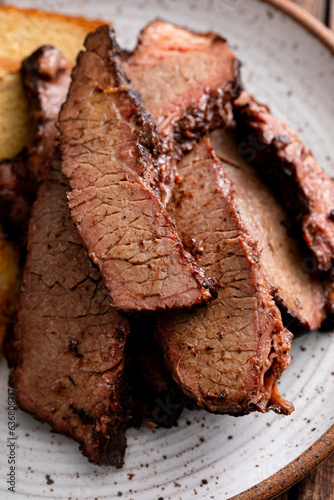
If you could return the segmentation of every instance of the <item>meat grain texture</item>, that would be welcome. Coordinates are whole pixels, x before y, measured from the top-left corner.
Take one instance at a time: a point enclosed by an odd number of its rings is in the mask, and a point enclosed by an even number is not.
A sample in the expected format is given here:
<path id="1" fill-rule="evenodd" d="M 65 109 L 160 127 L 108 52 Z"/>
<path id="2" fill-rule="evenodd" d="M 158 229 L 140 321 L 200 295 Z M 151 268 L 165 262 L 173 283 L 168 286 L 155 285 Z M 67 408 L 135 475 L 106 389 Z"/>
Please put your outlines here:
<path id="1" fill-rule="evenodd" d="M 159 155 L 160 139 L 152 121 L 141 105 L 138 97 L 129 87 L 129 82 L 122 68 L 122 54 L 115 40 L 113 29 L 105 25 L 86 38 L 86 52 L 80 53 L 67 100 L 62 109 L 59 120 L 61 136 L 62 169 L 69 182 L 71 190 L 68 196 L 71 216 L 84 242 L 90 257 L 99 267 L 113 306 L 117 309 L 129 312 L 145 310 L 161 310 L 186 307 L 206 303 L 214 293 L 212 285 L 191 256 L 184 250 L 173 223 L 153 187 L 156 167 Z"/>
<path id="2" fill-rule="evenodd" d="M 28 235 L 28 247 L 14 336 L 7 348 L 7 358 L 15 366 L 10 376 L 10 384 L 15 388 L 18 405 L 39 420 L 50 424 L 55 431 L 67 435 L 80 443 L 80 449 L 94 464 L 122 466 L 126 444 L 125 433 L 128 424 L 127 349 L 127 339 L 130 331 L 129 322 L 110 307 L 108 295 L 99 272 L 88 257 L 74 225 L 70 219 L 66 195 L 68 184 L 61 172 L 61 167 L 57 156 L 55 122 L 53 132 L 54 142 L 50 143 L 51 121 L 48 132 L 40 137 L 41 142 L 45 138 L 49 161 L 45 163 L 45 155 L 40 156 L 41 166 L 36 164 L 37 172 L 43 172 L 43 180 L 32 211 Z M 63 59 L 57 53 L 59 64 L 53 73 L 54 57 L 50 57 L 50 53 L 40 53 L 40 63 L 47 66 L 49 62 L 51 74 L 46 87 L 58 84 L 60 75 L 68 71 Z"/>
<path id="3" fill-rule="evenodd" d="M 217 413 L 244 414 L 255 410 L 264 412 L 270 409 L 287 414 L 292 411 L 293 406 L 281 398 L 277 389 L 277 381 L 290 362 L 289 354 L 291 334 L 283 327 L 280 313 L 269 293 L 269 288 L 260 268 L 260 257 L 255 240 L 250 235 L 242 223 L 234 201 L 231 182 L 224 173 L 221 163 L 214 153 L 209 138 L 204 138 L 189 155 L 185 156 L 178 165 L 178 178 L 172 199 L 168 207 L 184 244 L 193 254 L 209 275 L 215 278 L 219 296 L 202 310 L 184 311 L 159 317 L 156 333 L 165 355 L 167 364 L 175 380 L 186 394 L 201 407 Z"/>
<path id="4" fill-rule="evenodd" d="M 213 146 L 222 163 L 223 170 L 232 183 L 233 196 L 242 221 L 248 231 L 257 242 L 260 254 L 260 267 L 270 286 L 270 291 L 283 314 L 286 325 L 294 331 L 317 330 L 325 318 L 323 285 L 308 269 L 309 257 L 303 250 L 297 238 L 289 235 L 287 230 L 289 219 L 288 215 L 282 206 L 256 170 L 247 162 L 238 151 L 235 126 L 233 122 L 229 127 L 213 132 L 211 136 Z"/>

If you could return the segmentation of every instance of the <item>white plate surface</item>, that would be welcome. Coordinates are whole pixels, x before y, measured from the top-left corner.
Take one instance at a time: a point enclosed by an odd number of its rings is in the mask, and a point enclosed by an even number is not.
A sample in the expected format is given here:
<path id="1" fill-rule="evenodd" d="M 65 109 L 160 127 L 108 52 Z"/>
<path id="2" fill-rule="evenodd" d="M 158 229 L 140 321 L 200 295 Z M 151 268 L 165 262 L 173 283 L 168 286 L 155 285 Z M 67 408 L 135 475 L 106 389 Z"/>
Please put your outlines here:
<path id="1" fill-rule="evenodd" d="M 329 333 L 313 333 L 294 340 L 291 365 L 284 375 L 280 387 L 282 394 L 295 404 L 296 410 L 291 417 L 255 414 L 240 418 L 210 415 L 204 412 L 184 413 L 177 428 L 170 430 L 129 430 L 125 467 L 121 471 L 93 466 L 78 453 L 78 445 L 64 437 L 50 433 L 49 427 L 17 410 L 17 461 L 18 467 L 15 498 L 94 499 L 154 500 L 227 499 L 269 477 L 301 454 L 333 424 L 334 378 L 334 336 Z M 16 1 L 17 6 L 35 7 L 113 20 L 121 43 L 130 48 L 134 45 L 139 29 L 156 16 L 203 31 L 214 30 L 226 37 L 243 63 L 243 79 L 248 88 L 259 99 L 270 104 L 273 112 L 294 126 L 328 174 L 334 176 L 333 143 L 334 89 L 334 58 L 320 42 L 290 18 L 258 0 L 216 0 L 204 2 L 200 0 L 144 0 L 135 2 L 118 0 L 89 0 L 84 2 L 59 0 Z M 3 359 L 1 365 L 0 409 L 1 418 L 0 467 L 1 472 L 0 499 L 12 498 L 7 490 L 6 475 L 8 471 L 7 426 L 7 368 Z"/>

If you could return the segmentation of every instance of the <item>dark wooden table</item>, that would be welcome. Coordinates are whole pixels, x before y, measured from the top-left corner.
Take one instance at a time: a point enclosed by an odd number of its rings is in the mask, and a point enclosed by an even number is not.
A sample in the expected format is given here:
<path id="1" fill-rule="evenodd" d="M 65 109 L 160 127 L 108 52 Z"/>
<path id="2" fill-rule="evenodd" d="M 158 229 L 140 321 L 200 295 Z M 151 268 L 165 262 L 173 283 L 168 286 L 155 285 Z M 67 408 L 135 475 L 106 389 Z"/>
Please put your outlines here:
<path id="1" fill-rule="evenodd" d="M 323 462 L 320 466 L 301 481 L 284 493 L 275 498 L 278 500 L 334 500 L 334 453 L 328 459 Z M 328 26 L 334 29 L 334 0 L 292 0 L 301 6 L 318 18 Z"/>

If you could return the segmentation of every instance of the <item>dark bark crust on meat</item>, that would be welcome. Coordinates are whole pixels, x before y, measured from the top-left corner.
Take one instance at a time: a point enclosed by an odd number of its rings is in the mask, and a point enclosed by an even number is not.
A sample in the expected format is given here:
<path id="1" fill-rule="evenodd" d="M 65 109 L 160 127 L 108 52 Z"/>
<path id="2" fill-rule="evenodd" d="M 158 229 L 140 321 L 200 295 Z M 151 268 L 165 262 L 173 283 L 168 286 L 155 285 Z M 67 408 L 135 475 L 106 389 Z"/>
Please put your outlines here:
<path id="1" fill-rule="evenodd" d="M 32 93 L 37 92 L 35 101 L 41 103 L 40 114 L 34 117 L 45 125 L 38 138 L 40 149 L 34 152 L 34 174 L 43 178 L 33 209 L 29 228 L 27 255 L 14 335 L 6 346 L 7 360 L 15 367 L 10 376 L 10 383 L 16 390 L 17 403 L 24 410 L 43 422 L 48 422 L 54 430 L 70 437 L 79 442 L 81 451 L 92 462 L 99 465 L 123 466 L 126 443 L 125 432 L 129 421 L 128 351 L 127 344 L 130 328 L 128 320 L 118 315 L 109 305 L 108 295 L 104 287 L 100 273 L 87 256 L 75 227 L 70 219 L 66 195 L 68 185 L 60 170 L 60 164 L 57 157 L 55 120 L 61 103 L 60 98 L 68 88 L 68 78 L 61 78 L 61 87 L 51 89 L 53 80 L 37 82 L 33 74 Z M 52 75 L 63 75 L 63 58 L 49 47 L 47 51 L 40 51 L 31 68 L 42 66 L 45 71 L 51 71 Z M 28 67 L 26 78 L 30 78 Z"/>
<path id="2" fill-rule="evenodd" d="M 136 95 L 129 87 L 122 68 L 122 53 L 115 42 L 113 29 L 109 26 L 103 26 L 86 38 L 87 51 L 79 55 L 68 97 L 60 113 L 59 126 L 61 134 L 62 167 L 72 189 L 68 196 L 71 216 L 93 261 L 99 266 L 114 307 L 127 312 L 143 310 L 165 310 L 204 304 L 214 295 L 213 285 L 191 256 L 184 251 L 172 221 L 152 188 L 159 151 L 159 136 L 151 120 L 140 104 Z M 107 177 L 116 179 L 103 185 Z M 124 249 L 120 254 L 121 240 L 124 241 Z M 132 236 L 128 243 L 129 230 Z M 100 126 L 99 134 L 94 130 Z"/>
<path id="3" fill-rule="evenodd" d="M 277 290 L 274 290 L 271 292 L 275 302 L 281 312 L 283 324 L 289 330 L 293 332 L 294 336 L 298 336 L 306 333 L 313 330 L 318 330 L 321 326 L 322 322 L 325 318 L 325 307 L 324 305 L 321 311 L 321 320 L 315 325 L 303 320 L 295 314 L 295 310 L 288 306 L 290 305 L 284 301 Z M 322 300 L 325 302 L 325 299 Z"/>
<path id="4" fill-rule="evenodd" d="M 233 63 L 235 76 L 233 80 L 226 83 L 225 88 L 221 88 L 211 91 L 205 106 L 201 106 L 201 103 L 189 107 L 180 121 L 176 123 L 174 136 L 175 140 L 175 146 L 176 160 L 180 160 L 183 154 L 190 151 L 196 142 L 208 132 L 227 124 L 230 118 L 232 111 L 232 102 L 239 96 L 242 89 L 240 79 L 240 62 L 236 59 Z"/>
<path id="5" fill-rule="evenodd" d="M 176 173 L 176 162 L 181 159 L 183 153 L 191 150 L 194 145 L 205 132 L 226 124 L 231 113 L 231 103 L 241 92 L 240 71 L 240 63 L 230 49 L 225 39 L 214 33 L 200 33 L 158 19 L 144 27 L 139 36 L 137 45 L 134 51 L 126 56 L 126 69 L 135 88 L 140 92 L 145 107 L 156 122 L 162 138 L 162 154 L 158 166 L 157 185 L 160 191 L 163 204 L 167 204 L 171 195 Z M 185 72 L 200 65 L 196 58 L 199 54 L 203 56 L 202 63 L 209 65 L 204 72 L 202 68 L 194 74 L 185 76 Z M 155 95 L 168 96 L 168 98 L 157 100 Z M 175 95 L 169 96 L 170 89 L 176 91 Z M 173 62 L 168 66 L 169 60 Z M 166 106 L 170 108 L 167 113 Z M 195 58 L 195 62 L 190 56 Z"/>
<path id="6" fill-rule="evenodd" d="M 234 114 L 237 126 L 240 148 L 245 154 L 245 158 L 257 167 L 267 180 L 269 184 L 280 196 L 286 208 L 301 229 L 304 240 L 314 259 L 313 266 L 315 271 L 328 271 L 332 266 L 334 251 L 334 182 L 328 178 L 316 162 L 312 154 L 303 144 L 294 130 L 284 123 L 270 114 L 269 108 L 259 104 L 248 94 L 244 92 L 234 105 Z"/>
<path id="7" fill-rule="evenodd" d="M 128 96 L 129 104 L 129 120 L 132 120 L 137 126 L 135 141 L 138 143 L 142 157 L 140 173 L 147 179 L 153 189 L 155 188 L 157 172 L 156 160 L 161 149 L 161 141 L 153 121 L 143 108 L 141 104 L 141 98 L 138 92 L 130 87 L 130 81 L 127 76 L 122 65 L 124 56 L 124 53 L 115 40 L 114 29 L 110 26 L 99 27 L 96 32 L 87 36 L 85 43 L 87 51 L 97 54 L 101 59 L 105 67 L 109 72 L 113 81 L 114 86 L 110 89 L 111 93 L 117 93 L 124 92 L 125 100 Z M 82 52 L 78 57 L 77 66 L 80 66 L 80 59 L 85 56 Z M 100 88 L 95 89 L 99 92 L 108 92 L 108 89 Z M 76 69 L 74 69 L 72 77 L 75 80 Z"/>
<path id="8" fill-rule="evenodd" d="M 260 269 L 259 254 L 255 240 L 250 236 L 243 225 L 233 199 L 232 185 L 224 173 L 220 162 L 213 152 L 209 139 L 205 138 L 178 164 L 178 178 L 169 208 L 185 247 L 195 255 L 202 267 L 216 279 L 218 297 L 205 308 L 197 311 L 184 311 L 163 315 L 157 319 L 156 337 L 163 349 L 167 364 L 175 380 L 188 397 L 192 398 L 199 406 L 216 413 L 244 414 L 255 410 L 263 412 L 272 409 L 279 413 L 289 414 L 294 408 L 279 396 L 276 385 L 279 378 L 290 362 L 289 354 L 291 335 L 283 326 L 280 313 L 269 293 L 269 287 Z"/>

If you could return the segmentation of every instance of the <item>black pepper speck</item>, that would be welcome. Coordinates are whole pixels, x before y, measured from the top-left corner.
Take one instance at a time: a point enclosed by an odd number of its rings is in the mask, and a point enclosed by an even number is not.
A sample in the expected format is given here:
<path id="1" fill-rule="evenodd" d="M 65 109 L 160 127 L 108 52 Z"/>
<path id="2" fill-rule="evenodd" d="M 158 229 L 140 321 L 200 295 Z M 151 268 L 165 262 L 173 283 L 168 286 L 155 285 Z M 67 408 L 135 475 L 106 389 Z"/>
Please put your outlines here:
<path id="1" fill-rule="evenodd" d="M 54 480 L 51 479 L 50 475 L 47 474 L 45 477 L 48 485 L 50 485 L 54 483 Z"/>

